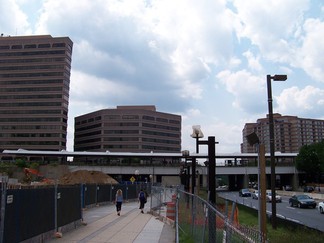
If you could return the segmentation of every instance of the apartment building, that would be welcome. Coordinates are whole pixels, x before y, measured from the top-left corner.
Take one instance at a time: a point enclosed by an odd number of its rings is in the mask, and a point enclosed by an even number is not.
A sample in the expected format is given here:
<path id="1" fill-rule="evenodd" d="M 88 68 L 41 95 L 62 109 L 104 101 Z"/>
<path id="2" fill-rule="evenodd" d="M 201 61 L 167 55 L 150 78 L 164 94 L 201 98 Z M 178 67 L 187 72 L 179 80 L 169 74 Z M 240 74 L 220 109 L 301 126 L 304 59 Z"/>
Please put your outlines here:
<path id="1" fill-rule="evenodd" d="M 117 109 L 105 109 L 86 114 L 75 118 L 74 151 L 100 151 L 121 152 L 160 152 L 177 153 L 181 151 L 181 116 L 157 111 L 155 106 L 117 106 Z"/>
<path id="2" fill-rule="evenodd" d="M 67 123 L 68 116 L 69 94 L 71 62 L 73 42 L 67 37 L 53 37 L 49 35 L 43 35 L 39 36 L 0 36 L 0 150 L 7 149 L 53 150 L 59 150 L 66 149 Z"/>
<path id="3" fill-rule="evenodd" d="M 280 114 L 276 113 L 273 114 L 274 122 L 274 137 L 275 151 L 279 151 L 283 153 L 298 153 L 300 148 L 304 145 L 320 142 L 324 139 L 324 120 L 304 118 L 300 118 L 296 116 L 283 116 Z M 260 142 L 264 144 L 266 152 L 270 152 L 269 126 L 268 115 L 267 117 L 258 119 L 256 123 L 246 123 L 242 132 L 243 139 L 243 143 L 241 145 L 241 152 L 246 153 L 255 152 L 255 148 L 248 143 L 246 136 L 254 132 L 258 135 Z"/>

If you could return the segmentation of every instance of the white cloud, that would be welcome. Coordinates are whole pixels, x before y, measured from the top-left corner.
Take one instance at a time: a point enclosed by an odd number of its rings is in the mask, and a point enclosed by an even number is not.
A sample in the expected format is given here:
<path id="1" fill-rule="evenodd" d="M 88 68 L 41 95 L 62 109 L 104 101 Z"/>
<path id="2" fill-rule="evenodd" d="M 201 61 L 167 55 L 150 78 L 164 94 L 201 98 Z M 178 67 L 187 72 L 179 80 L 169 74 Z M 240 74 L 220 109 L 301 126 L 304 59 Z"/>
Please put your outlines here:
<path id="1" fill-rule="evenodd" d="M 295 0 L 286 0 L 284 3 L 280 0 L 264 1 L 254 0 L 246 1 L 234 0 L 233 3 L 237 10 L 237 15 L 241 22 L 241 26 L 237 27 L 237 35 L 241 38 L 247 38 L 251 40 L 252 44 L 257 46 L 260 50 L 263 57 L 271 60 L 274 62 L 288 62 L 294 58 L 292 56 L 294 52 L 293 46 L 295 45 L 294 41 L 289 42 L 289 38 L 299 30 L 299 27 L 303 20 L 303 14 L 309 7 L 309 0 L 300 0 L 297 5 Z"/>
<path id="2" fill-rule="evenodd" d="M 17 1 L 13 0 L 0 0 L 0 28 L 1 34 L 4 34 L 4 36 L 9 36 L 7 35 L 13 36 L 18 34 L 19 35 L 26 35 L 31 34 L 31 30 L 27 19 L 28 19 L 27 15 L 22 11 L 17 3 Z"/>
<path id="3" fill-rule="evenodd" d="M 301 89 L 295 86 L 284 90 L 279 96 L 275 98 L 278 104 L 278 110 L 283 114 L 298 115 L 299 117 L 314 118 L 318 118 L 323 117 L 324 103 L 324 89 L 321 89 L 310 86 L 306 86 L 305 88 Z"/>
<path id="4" fill-rule="evenodd" d="M 249 68 L 256 71 L 262 71 L 263 69 L 259 61 L 260 61 L 260 57 L 258 55 L 257 57 L 255 56 L 254 55 L 251 51 L 246 51 L 248 52 L 244 52 L 243 55 L 244 56 L 247 58 Z"/>
<path id="5" fill-rule="evenodd" d="M 100 78 L 78 71 L 73 71 L 71 77 L 71 82 L 70 87 L 71 99 L 79 103 L 84 103 L 85 99 L 92 107 L 99 103 L 102 106 L 109 106 L 109 100 L 119 100 L 123 98 L 125 99 L 132 94 L 138 92 L 134 88 L 111 80 Z"/>
<path id="6" fill-rule="evenodd" d="M 226 90 L 234 96 L 233 106 L 242 110 L 248 113 L 257 113 L 261 111 L 259 110 L 264 110 L 264 103 L 263 101 L 266 93 L 264 87 L 264 80 L 256 76 L 245 70 L 238 71 L 233 73 L 227 70 L 228 71 L 223 71 L 217 74 L 217 78 L 225 85 Z"/>
<path id="7" fill-rule="evenodd" d="M 183 147 L 189 146 L 194 149 L 194 140 L 184 133 L 190 133 L 192 124 L 200 124 L 206 136 L 215 135 L 221 142 L 219 149 L 229 151 L 238 151 L 241 140 L 241 132 L 245 121 L 254 122 L 260 116 L 264 116 L 267 111 L 266 101 L 265 74 L 270 73 L 286 73 L 296 87 L 289 88 L 292 82 L 284 82 L 285 91 L 278 95 L 278 88 L 273 87 L 273 97 L 276 102 L 273 107 L 283 114 L 318 117 L 323 109 L 324 48 L 321 43 L 323 38 L 323 5 L 320 1 L 302 0 L 277 0 L 267 1 L 251 0 L 247 1 L 235 0 L 228 1 L 224 0 L 149 0 L 72 0 L 68 1 L 58 0 L 0 0 L 0 25 L 1 33 L 14 35 L 18 25 L 18 34 L 50 34 L 54 36 L 68 36 L 74 41 L 70 94 L 69 133 L 73 132 L 73 117 L 99 109 L 114 107 L 118 105 L 132 105 L 143 104 L 156 105 L 158 111 L 181 114 L 183 118 Z"/>
<path id="8" fill-rule="evenodd" d="M 324 22 L 322 22 L 318 19 L 309 19 L 305 22 L 304 26 L 305 35 L 303 39 L 303 43 L 298 53 L 300 65 L 306 72 L 309 76 L 320 82 L 324 82 L 324 57 L 323 59 L 324 53 L 324 47 L 322 41 L 324 38 Z"/>

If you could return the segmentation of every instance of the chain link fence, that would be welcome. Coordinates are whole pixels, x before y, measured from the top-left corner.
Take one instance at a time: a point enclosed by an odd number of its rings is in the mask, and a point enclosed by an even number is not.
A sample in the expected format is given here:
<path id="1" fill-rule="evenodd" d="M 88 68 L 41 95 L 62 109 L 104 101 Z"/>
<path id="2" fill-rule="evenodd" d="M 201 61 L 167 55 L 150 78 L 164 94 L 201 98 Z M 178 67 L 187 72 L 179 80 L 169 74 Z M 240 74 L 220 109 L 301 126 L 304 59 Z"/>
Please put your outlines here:
<path id="1" fill-rule="evenodd" d="M 161 216 L 165 217 L 169 220 L 174 221 L 176 229 L 176 242 L 209 242 L 207 243 L 224 242 L 236 243 L 243 242 L 265 242 L 257 229 L 239 226 L 238 217 L 238 210 L 235 203 L 217 209 L 208 202 L 196 195 L 185 192 L 182 188 L 178 188 L 152 187 L 151 196 L 151 207 L 152 211 Z"/>
<path id="2" fill-rule="evenodd" d="M 150 200 L 151 209 L 154 213 L 163 217 L 167 217 L 167 207 L 168 203 L 176 202 L 177 188 L 175 187 L 170 187 L 152 186 L 151 189 L 151 196 Z"/>

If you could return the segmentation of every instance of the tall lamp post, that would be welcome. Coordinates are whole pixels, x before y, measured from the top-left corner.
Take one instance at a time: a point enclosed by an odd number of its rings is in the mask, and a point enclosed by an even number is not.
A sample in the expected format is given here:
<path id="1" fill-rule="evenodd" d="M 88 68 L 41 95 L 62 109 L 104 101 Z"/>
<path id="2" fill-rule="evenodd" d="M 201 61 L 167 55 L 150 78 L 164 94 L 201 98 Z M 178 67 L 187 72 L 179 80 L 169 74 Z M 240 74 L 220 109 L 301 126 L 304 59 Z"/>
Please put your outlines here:
<path id="1" fill-rule="evenodd" d="M 275 183 L 276 179 L 275 170 L 275 156 L 274 131 L 273 114 L 272 95 L 271 80 L 276 81 L 283 81 L 287 80 L 287 75 L 278 75 L 270 76 L 272 75 L 267 75 L 267 90 L 268 96 L 269 126 L 270 150 L 271 168 L 271 192 L 272 196 L 271 200 L 272 208 L 272 215 L 271 219 L 272 223 L 272 228 L 276 230 L 276 207 L 275 188 Z"/>
<path id="2" fill-rule="evenodd" d="M 215 136 L 209 136 L 207 141 L 198 141 L 198 144 L 204 144 L 208 146 L 208 194 L 209 192 L 208 198 L 209 202 L 213 205 L 217 204 L 216 203 L 216 185 L 215 181 L 216 173 L 216 151 L 215 144 L 219 144 L 215 140 Z M 208 241 L 209 243 L 216 242 L 215 234 L 211 234 L 211 232 L 215 232 L 216 228 L 216 215 L 211 211 L 213 210 L 208 210 L 209 230 L 209 234 Z"/>
<path id="3" fill-rule="evenodd" d="M 200 153 L 199 152 L 199 138 L 203 138 L 204 136 L 200 128 L 200 125 L 194 125 L 192 126 L 193 132 L 191 135 L 191 137 L 196 139 L 196 154 Z M 196 159 L 194 156 L 192 159 L 192 194 L 195 194 L 196 178 Z"/>

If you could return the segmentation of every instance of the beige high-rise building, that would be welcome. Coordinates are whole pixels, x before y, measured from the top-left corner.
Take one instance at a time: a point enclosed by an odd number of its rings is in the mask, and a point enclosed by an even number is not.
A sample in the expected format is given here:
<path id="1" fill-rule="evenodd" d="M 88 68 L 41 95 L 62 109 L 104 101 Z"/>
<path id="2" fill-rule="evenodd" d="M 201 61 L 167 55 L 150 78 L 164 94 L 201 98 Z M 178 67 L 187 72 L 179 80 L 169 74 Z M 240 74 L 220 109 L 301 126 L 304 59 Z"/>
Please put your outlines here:
<path id="1" fill-rule="evenodd" d="M 124 152 L 156 152 L 179 153 L 181 150 L 181 116 L 167 113 L 157 112 L 155 106 L 117 106 L 117 109 L 105 109 L 86 114 L 81 116 L 75 117 L 74 151 L 97 151 Z"/>
<path id="2" fill-rule="evenodd" d="M 49 35 L 44 35 L 40 36 L 0 36 L 0 150 L 5 149 L 55 150 L 59 150 L 66 149 L 67 123 L 68 116 L 69 94 L 71 62 L 73 42 L 67 37 L 53 37 Z"/>
<path id="3" fill-rule="evenodd" d="M 275 151 L 279 151 L 283 153 L 298 153 L 301 146 L 318 142 L 321 142 L 324 138 L 324 120 L 303 118 L 300 118 L 296 116 L 283 116 L 280 114 L 276 113 L 273 114 L 274 122 L 274 137 Z M 265 145 L 266 152 L 270 152 L 269 126 L 268 115 L 266 118 L 262 118 L 258 119 L 256 123 L 246 123 L 242 132 L 243 139 L 243 143 L 241 145 L 241 152 L 246 153 L 255 152 L 255 148 L 248 143 L 246 136 L 254 132 L 256 133 L 259 138 L 260 142 Z"/>

